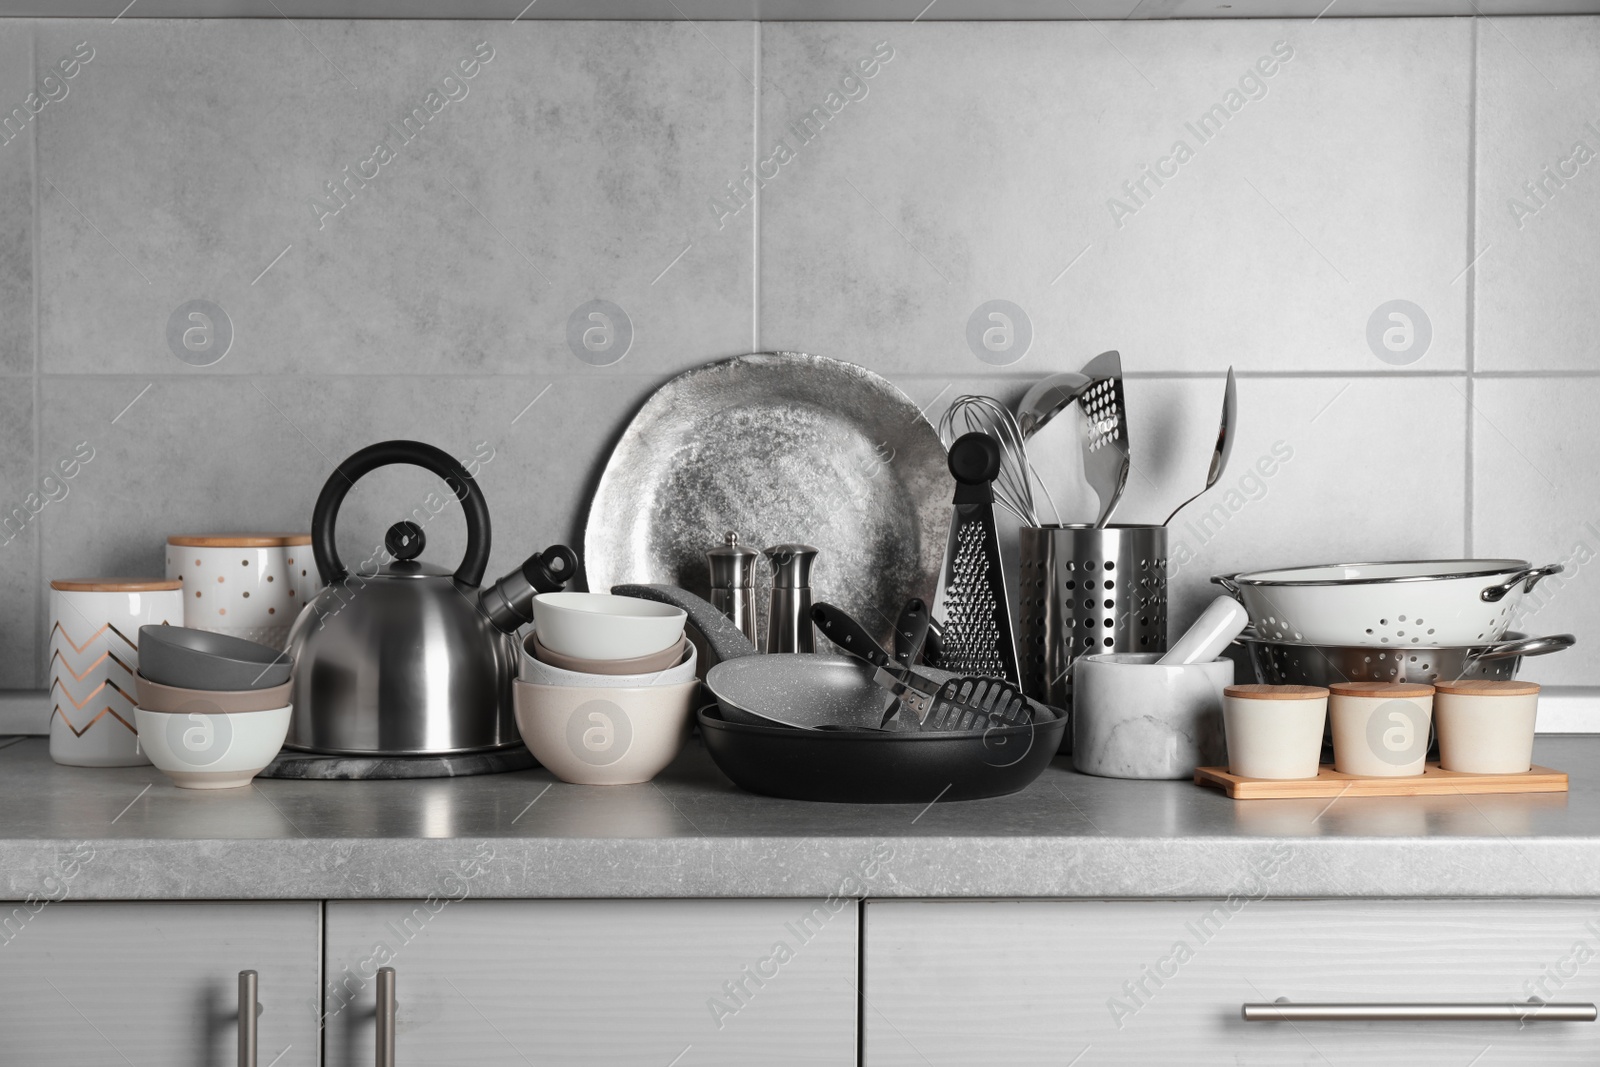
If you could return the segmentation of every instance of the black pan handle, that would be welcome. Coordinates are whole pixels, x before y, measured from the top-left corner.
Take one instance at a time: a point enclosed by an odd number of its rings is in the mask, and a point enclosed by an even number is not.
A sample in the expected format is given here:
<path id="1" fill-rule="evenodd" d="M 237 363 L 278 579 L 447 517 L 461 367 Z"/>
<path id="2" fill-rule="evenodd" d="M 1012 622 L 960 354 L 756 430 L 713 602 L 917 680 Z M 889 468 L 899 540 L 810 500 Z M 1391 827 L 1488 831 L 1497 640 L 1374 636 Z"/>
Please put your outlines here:
<path id="1" fill-rule="evenodd" d="M 910 667 L 917 662 L 927 638 L 931 619 L 924 602 L 919 598 L 909 598 L 903 607 L 895 626 L 895 660 L 903 667 Z"/>
<path id="2" fill-rule="evenodd" d="M 811 620 L 834 644 L 847 653 L 879 667 L 893 664 L 892 658 L 861 624 L 846 612 L 830 604 L 820 602 L 811 607 Z"/>
<path id="3" fill-rule="evenodd" d="M 488 508 L 480 487 L 463 465 L 448 453 L 424 442 L 393 440 L 366 446 L 343 461 L 324 485 L 315 505 L 312 522 L 313 554 L 322 580 L 327 586 L 344 580 L 349 573 L 338 556 L 335 536 L 338 510 L 350 488 L 362 477 L 379 468 L 397 463 L 420 466 L 444 480 L 464 508 L 468 538 L 464 557 L 453 577 L 458 584 L 473 590 L 481 584 L 490 554 L 491 534 Z"/>

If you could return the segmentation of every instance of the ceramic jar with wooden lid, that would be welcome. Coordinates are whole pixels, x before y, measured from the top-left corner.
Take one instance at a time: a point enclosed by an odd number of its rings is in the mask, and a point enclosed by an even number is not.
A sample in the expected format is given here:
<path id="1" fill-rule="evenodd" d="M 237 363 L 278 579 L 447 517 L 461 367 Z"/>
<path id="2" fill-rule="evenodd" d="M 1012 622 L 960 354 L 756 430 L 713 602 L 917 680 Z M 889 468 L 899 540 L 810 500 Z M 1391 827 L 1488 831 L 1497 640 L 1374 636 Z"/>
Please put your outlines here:
<path id="1" fill-rule="evenodd" d="M 1230 773 L 1247 777 L 1278 780 L 1317 778 L 1330 690 L 1319 686 L 1246 684 L 1228 686 L 1224 691 L 1224 720 Z"/>
<path id="2" fill-rule="evenodd" d="M 321 586 L 313 557 L 310 534 L 259 534 L 177 535 L 167 537 L 166 576 L 182 582 L 184 597 L 183 626 L 231 635 L 282 649 L 286 644 L 289 630 L 302 607 Z"/>
<path id="3" fill-rule="evenodd" d="M 1540 686 L 1536 683 L 1511 680 L 1462 680 L 1436 683 L 1434 710 L 1442 770 L 1484 774 L 1524 773 L 1530 769 Z"/>
<path id="4" fill-rule="evenodd" d="M 50 628 L 48 636 L 51 716 L 49 725 L 50 753 L 55 762 L 69 766 L 102 767 L 138 766 L 150 763 L 137 737 L 135 676 L 138 666 L 138 639 L 141 625 L 183 622 L 182 594 L 177 580 L 90 578 L 50 581 Z"/>
<path id="5" fill-rule="evenodd" d="M 1417 776 L 1423 773 L 1429 744 L 1434 686 L 1414 683 L 1341 682 L 1330 685 L 1330 710 L 1336 770 L 1348 774 L 1377 777 Z"/>

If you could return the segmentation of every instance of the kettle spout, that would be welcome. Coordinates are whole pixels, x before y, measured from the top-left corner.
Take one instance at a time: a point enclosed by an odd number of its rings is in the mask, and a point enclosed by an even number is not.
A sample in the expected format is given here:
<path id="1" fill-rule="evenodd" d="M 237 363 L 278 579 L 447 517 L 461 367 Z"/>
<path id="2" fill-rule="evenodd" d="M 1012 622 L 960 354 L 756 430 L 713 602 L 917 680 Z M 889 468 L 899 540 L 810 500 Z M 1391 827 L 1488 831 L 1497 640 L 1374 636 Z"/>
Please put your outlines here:
<path id="1" fill-rule="evenodd" d="M 507 633 L 513 633 L 521 626 L 533 621 L 532 606 L 534 596 L 539 593 L 560 591 L 577 572 L 578 556 L 565 545 L 553 545 L 542 552 L 533 554 L 517 569 L 481 591 L 479 598 L 480 608 L 497 628 Z"/>

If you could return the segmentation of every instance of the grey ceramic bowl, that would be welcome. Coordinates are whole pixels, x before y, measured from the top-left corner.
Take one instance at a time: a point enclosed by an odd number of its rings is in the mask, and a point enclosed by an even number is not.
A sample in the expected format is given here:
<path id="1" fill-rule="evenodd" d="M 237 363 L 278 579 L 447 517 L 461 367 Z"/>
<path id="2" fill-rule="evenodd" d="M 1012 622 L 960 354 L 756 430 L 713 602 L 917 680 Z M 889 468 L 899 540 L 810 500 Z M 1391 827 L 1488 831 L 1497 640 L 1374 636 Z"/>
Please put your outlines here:
<path id="1" fill-rule="evenodd" d="M 154 683 L 182 689 L 234 691 L 264 689 L 282 685 L 290 680 L 292 662 L 287 653 L 252 641 L 202 630 L 166 625 L 146 625 L 139 630 L 139 672 Z"/>

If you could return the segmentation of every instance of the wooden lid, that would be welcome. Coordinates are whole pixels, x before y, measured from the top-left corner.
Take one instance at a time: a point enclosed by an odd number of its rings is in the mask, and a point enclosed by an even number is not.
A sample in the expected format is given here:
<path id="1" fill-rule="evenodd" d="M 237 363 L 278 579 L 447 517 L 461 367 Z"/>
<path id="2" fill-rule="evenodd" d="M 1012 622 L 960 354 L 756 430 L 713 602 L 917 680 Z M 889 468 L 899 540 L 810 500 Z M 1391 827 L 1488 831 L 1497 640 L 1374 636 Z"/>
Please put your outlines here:
<path id="1" fill-rule="evenodd" d="M 1537 695 L 1540 691 L 1539 684 L 1525 681 L 1507 680 L 1462 679 L 1448 682 L 1441 681 L 1435 684 L 1436 692 L 1461 695 L 1507 696 L 1518 695 Z"/>
<path id="2" fill-rule="evenodd" d="M 279 533 L 198 535 L 174 535 L 167 538 L 168 545 L 185 547 L 257 548 L 309 545 L 312 539 L 310 533 Z"/>
<path id="3" fill-rule="evenodd" d="M 50 587 L 58 591 L 91 592 L 146 592 L 178 590 L 182 587 L 181 581 L 176 579 L 123 578 L 90 578 L 86 579 L 61 579 L 51 580 Z"/>
<path id="4" fill-rule="evenodd" d="M 1339 682 L 1330 684 L 1329 689 L 1333 694 L 1366 698 L 1399 698 L 1431 696 L 1435 691 L 1433 686 L 1417 683 L 1352 682 Z"/>
<path id="5" fill-rule="evenodd" d="M 1263 700 L 1309 700 L 1328 697 L 1329 690 L 1320 686 L 1297 685 L 1239 684 L 1227 686 L 1224 691 L 1226 697 Z"/>

